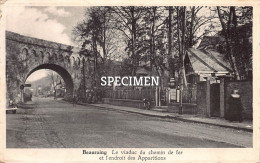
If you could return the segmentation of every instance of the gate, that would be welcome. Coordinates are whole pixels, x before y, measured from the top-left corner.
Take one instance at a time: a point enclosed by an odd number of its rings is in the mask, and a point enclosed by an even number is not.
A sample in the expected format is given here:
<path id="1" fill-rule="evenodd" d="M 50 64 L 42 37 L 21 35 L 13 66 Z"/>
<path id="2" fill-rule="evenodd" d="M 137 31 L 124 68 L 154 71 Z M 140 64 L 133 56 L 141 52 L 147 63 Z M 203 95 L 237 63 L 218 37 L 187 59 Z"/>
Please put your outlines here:
<path id="1" fill-rule="evenodd" d="M 220 84 L 218 83 L 214 83 L 210 85 L 210 109 L 211 114 L 210 116 L 216 117 L 220 117 Z"/>

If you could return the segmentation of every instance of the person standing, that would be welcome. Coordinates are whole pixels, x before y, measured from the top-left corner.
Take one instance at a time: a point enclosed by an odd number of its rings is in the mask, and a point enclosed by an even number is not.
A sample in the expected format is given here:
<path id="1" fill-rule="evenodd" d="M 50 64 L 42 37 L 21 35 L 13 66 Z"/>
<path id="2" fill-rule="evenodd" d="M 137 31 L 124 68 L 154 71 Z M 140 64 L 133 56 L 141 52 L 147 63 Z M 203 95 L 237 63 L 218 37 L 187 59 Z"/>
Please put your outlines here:
<path id="1" fill-rule="evenodd" d="M 241 98 L 239 94 L 238 95 L 238 90 L 236 89 L 234 89 L 228 100 L 228 104 L 229 104 L 227 115 L 228 115 L 227 119 L 231 122 L 233 121 L 237 121 L 241 122 L 243 121 L 242 114 L 243 106 L 242 108 Z"/>
<path id="2" fill-rule="evenodd" d="M 76 102 L 76 97 L 74 93 L 72 101 L 73 103 L 73 108 L 75 106 Z"/>

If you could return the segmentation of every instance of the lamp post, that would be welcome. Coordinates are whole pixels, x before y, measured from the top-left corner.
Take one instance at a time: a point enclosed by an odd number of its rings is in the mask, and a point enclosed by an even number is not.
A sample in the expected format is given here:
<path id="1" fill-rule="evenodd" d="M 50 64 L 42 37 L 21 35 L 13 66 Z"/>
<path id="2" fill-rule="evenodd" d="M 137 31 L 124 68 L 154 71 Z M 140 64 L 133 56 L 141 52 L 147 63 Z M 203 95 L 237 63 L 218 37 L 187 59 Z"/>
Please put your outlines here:
<path id="1" fill-rule="evenodd" d="M 24 90 L 24 86 L 23 83 L 20 87 L 21 93 L 21 102 L 24 103 L 24 99 L 23 94 Z"/>

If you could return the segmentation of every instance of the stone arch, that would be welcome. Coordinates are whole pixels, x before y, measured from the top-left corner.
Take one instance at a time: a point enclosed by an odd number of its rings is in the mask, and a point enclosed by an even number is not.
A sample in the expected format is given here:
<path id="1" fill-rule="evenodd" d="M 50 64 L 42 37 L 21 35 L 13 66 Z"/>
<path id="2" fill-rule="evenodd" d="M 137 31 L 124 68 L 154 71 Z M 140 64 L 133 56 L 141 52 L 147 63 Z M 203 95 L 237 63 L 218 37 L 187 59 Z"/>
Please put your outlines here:
<path id="1" fill-rule="evenodd" d="M 48 60 L 52 59 L 51 58 L 51 55 L 48 51 L 46 54 Z"/>
<path id="2" fill-rule="evenodd" d="M 58 58 L 57 59 L 57 54 L 55 53 L 53 54 L 53 58 L 56 62 Z"/>
<path id="3" fill-rule="evenodd" d="M 70 100 L 71 98 L 72 100 L 74 87 L 73 80 L 70 73 L 64 68 L 58 65 L 54 64 L 42 64 L 34 68 L 30 71 L 26 77 L 26 78 L 25 82 L 29 76 L 34 72 L 41 69 L 47 69 L 52 70 L 58 73 L 63 79 L 65 83 L 65 87 L 66 91 L 65 95 L 65 99 Z"/>
<path id="4" fill-rule="evenodd" d="M 71 57 L 71 66 L 74 66 L 75 62 L 75 58 L 73 57 Z"/>
<path id="5" fill-rule="evenodd" d="M 46 52 L 44 56 L 44 59 L 43 63 L 48 63 L 49 62 L 51 57 L 49 52 Z"/>
<path id="6" fill-rule="evenodd" d="M 34 56 L 32 58 L 33 62 L 37 62 L 38 58 L 38 56 L 35 50 L 33 49 L 31 52 L 31 56 Z"/>
<path id="7" fill-rule="evenodd" d="M 42 51 L 41 50 L 39 55 L 40 57 L 41 63 L 43 63 L 44 59 L 44 55 Z"/>
<path id="8" fill-rule="evenodd" d="M 61 64 L 64 60 L 63 55 L 61 53 L 59 56 L 59 62 L 61 62 Z"/>
<path id="9" fill-rule="evenodd" d="M 35 50 L 33 49 L 31 53 L 32 53 L 32 56 L 36 58 L 37 56 L 38 58 L 38 56 Z"/>
<path id="10" fill-rule="evenodd" d="M 28 63 L 30 58 L 29 56 L 29 53 L 27 48 L 23 48 L 21 54 L 20 61 L 23 62 L 23 65 L 26 66 L 30 63 Z"/>
<path id="11" fill-rule="evenodd" d="M 79 57 L 77 57 L 77 65 L 80 66 L 81 62 Z"/>
<path id="12" fill-rule="evenodd" d="M 66 64 L 70 64 L 70 61 L 69 56 L 65 56 L 65 62 Z"/>
<path id="13" fill-rule="evenodd" d="M 21 57 L 22 61 L 25 61 L 29 56 L 28 49 L 27 48 L 23 48 L 21 53 L 22 53 Z"/>

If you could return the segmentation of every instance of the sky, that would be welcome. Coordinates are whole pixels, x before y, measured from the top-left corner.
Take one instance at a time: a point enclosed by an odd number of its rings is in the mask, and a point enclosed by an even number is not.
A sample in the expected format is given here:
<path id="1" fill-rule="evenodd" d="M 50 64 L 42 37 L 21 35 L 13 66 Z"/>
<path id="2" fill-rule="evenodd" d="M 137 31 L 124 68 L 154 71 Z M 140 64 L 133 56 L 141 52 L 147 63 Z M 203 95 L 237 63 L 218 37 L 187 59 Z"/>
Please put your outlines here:
<path id="1" fill-rule="evenodd" d="M 74 45 L 72 38 L 72 30 L 75 25 L 84 18 L 84 12 L 87 7 L 60 7 L 52 6 L 40 7 L 16 6 L 14 7 L 8 7 L 6 13 L 6 29 L 10 31 L 19 33 L 20 34 L 33 37 L 56 42 L 70 45 Z"/>
<path id="2" fill-rule="evenodd" d="M 42 7 L 36 6 L 38 7 L 32 6 L 34 7 L 26 6 L 14 6 L 6 8 L 6 30 L 18 33 L 24 35 L 37 38 L 69 45 L 77 46 L 73 41 L 72 32 L 73 27 L 75 27 L 79 21 L 83 20 L 86 7 L 74 7 L 46 6 Z M 41 70 L 33 73 L 27 80 L 30 81 L 37 80 L 41 78 L 46 76 L 48 71 L 46 70 Z"/>
<path id="3" fill-rule="evenodd" d="M 28 77 L 26 81 L 29 82 L 35 81 L 44 77 L 48 75 L 48 72 L 51 70 L 42 69 L 40 70 L 38 70 L 33 73 Z"/>

